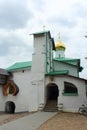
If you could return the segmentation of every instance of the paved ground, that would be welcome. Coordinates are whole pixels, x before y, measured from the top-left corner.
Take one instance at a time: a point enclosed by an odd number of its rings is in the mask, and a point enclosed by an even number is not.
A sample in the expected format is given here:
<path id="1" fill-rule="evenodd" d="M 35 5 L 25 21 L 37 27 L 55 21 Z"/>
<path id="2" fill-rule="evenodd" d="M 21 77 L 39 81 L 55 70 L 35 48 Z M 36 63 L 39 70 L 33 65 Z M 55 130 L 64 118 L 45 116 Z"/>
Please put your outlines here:
<path id="1" fill-rule="evenodd" d="M 52 117 L 57 113 L 54 112 L 37 112 L 28 116 L 22 117 L 24 118 L 17 119 L 13 121 L 6 124 L 0 126 L 0 130 L 36 130 L 39 126 Z"/>
<path id="2" fill-rule="evenodd" d="M 32 114 L 36 112 L 31 113 L 33 112 L 24 112 L 12 114 L 7 113 L 3 112 L 0 112 L 0 125 L 3 125 L 7 123 L 17 119 L 20 118 L 24 117 L 25 116 L 30 116 L 28 115 Z"/>
<path id="3" fill-rule="evenodd" d="M 38 128 L 36 129 L 39 130 L 87 130 L 87 114 L 84 115 L 76 113 L 64 113 L 58 112 L 57 114 L 48 120 L 44 123 Z"/>

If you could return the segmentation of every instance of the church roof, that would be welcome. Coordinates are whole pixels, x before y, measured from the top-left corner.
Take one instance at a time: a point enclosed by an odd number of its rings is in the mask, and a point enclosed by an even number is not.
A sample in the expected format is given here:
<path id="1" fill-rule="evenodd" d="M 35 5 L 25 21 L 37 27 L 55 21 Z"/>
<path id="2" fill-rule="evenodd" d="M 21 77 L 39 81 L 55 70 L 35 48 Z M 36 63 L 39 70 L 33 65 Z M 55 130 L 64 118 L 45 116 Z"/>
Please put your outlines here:
<path id="1" fill-rule="evenodd" d="M 80 59 L 65 58 L 66 57 L 62 58 L 54 58 L 55 61 L 65 62 L 66 63 L 77 66 L 79 63 L 80 65 Z"/>
<path id="2" fill-rule="evenodd" d="M 25 62 L 18 62 L 7 68 L 6 70 L 10 72 L 11 71 L 19 70 L 29 68 L 33 67 L 32 66 L 32 61 L 27 61 Z M 78 63 L 80 67 L 80 59 L 64 58 L 55 58 L 52 60 L 59 62 L 57 61 L 61 62 L 66 63 L 71 65 L 78 66 Z M 64 72 L 65 74 L 65 71 L 60 71 L 62 72 L 57 72 L 59 73 Z M 2 73 L 2 70 L 1 71 Z M 6 74 L 7 74 L 7 73 L 6 72 Z"/>
<path id="3" fill-rule="evenodd" d="M 32 62 L 31 61 L 28 61 L 24 62 L 18 62 L 7 68 L 7 71 L 10 71 L 8 72 L 12 71 L 24 69 L 29 68 L 32 66 Z"/>
<path id="4" fill-rule="evenodd" d="M 13 71 L 24 69 L 33 67 L 32 66 L 32 61 L 27 61 L 25 62 L 18 62 L 7 68 L 6 70 L 10 72 Z M 80 59 L 64 58 L 54 58 L 53 60 L 58 62 L 62 62 L 68 64 L 76 66 L 80 67 L 78 68 L 82 70 L 82 68 L 80 66 Z M 64 74 L 68 72 L 64 70 L 61 71 L 55 72 L 55 74 L 60 74 L 64 73 Z M 51 72 L 50 74 L 52 74 Z M 1 71 L 2 73 L 2 70 Z M 53 73 L 54 73 L 54 72 L 53 71 Z M 6 74 L 7 74 L 7 73 L 6 72 Z"/>

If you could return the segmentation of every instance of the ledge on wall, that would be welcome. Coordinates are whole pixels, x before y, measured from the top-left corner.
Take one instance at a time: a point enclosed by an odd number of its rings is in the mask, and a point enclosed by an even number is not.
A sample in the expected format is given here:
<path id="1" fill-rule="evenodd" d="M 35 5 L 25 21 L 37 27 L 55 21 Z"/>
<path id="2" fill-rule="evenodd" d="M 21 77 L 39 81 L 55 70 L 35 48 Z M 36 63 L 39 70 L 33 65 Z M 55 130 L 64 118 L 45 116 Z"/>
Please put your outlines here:
<path id="1" fill-rule="evenodd" d="M 63 96 L 78 96 L 78 93 L 62 93 Z"/>

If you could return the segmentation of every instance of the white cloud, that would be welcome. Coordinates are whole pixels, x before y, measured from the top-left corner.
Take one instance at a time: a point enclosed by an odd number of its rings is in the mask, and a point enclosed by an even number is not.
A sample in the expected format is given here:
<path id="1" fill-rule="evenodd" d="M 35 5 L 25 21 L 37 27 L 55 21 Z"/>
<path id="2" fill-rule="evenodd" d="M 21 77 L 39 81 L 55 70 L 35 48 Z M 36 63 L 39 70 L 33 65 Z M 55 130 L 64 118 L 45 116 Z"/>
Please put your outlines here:
<path id="1" fill-rule="evenodd" d="M 32 56 L 33 48 L 33 37 L 28 34 L 30 34 L 34 32 L 41 31 L 43 30 L 43 25 L 45 25 L 46 30 L 50 30 L 52 35 L 52 37 L 54 37 L 56 43 L 58 38 L 58 34 L 60 31 L 62 41 L 65 43 L 66 47 L 66 53 L 65 53 L 67 57 L 81 58 L 81 63 L 85 68 L 81 76 L 82 77 L 87 77 L 86 72 L 86 65 L 87 61 L 83 59 L 86 55 L 87 57 L 87 39 L 83 36 L 86 35 L 87 29 L 87 22 L 86 24 L 87 18 L 87 14 L 86 16 L 87 8 L 87 1 L 83 0 L 55 0 L 48 1 L 46 0 L 37 0 L 39 1 L 31 0 L 7 0 L 0 0 L 0 62 L 0 67 L 7 67 L 15 62 L 20 61 L 24 61 L 31 60 Z"/>
<path id="2" fill-rule="evenodd" d="M 32 11 L 28 10 L 28 9 L 24 1 L 16 1 L 18 0 L 14 1 L 8 0 L 8 2 L 5 1 L 7 0 L 2 0 L 4 1 L 0 3 L 0 28 L 8 29 L 12 29 L 21 28 L 26 26 L 28 20 L 31 19 L 32 19 L 33 15 Z"/>

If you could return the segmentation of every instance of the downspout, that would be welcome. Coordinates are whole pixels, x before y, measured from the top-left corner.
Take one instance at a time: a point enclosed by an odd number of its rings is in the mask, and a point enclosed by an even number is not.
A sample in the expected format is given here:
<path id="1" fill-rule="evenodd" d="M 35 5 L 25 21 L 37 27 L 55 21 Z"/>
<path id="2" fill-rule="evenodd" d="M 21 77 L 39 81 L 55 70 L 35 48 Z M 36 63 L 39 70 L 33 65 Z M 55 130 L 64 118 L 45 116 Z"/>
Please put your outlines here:
<path id="1" fill-rule="evenodd" d="M 47 72 L 47 34 L 45 32 L 46 40 L 46 74 Z"/>

